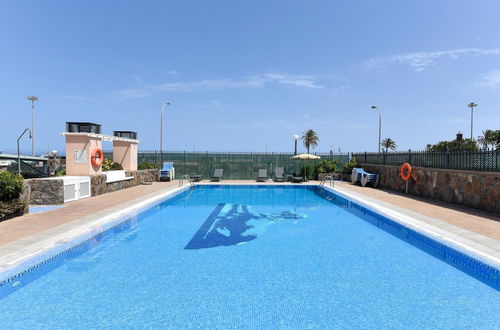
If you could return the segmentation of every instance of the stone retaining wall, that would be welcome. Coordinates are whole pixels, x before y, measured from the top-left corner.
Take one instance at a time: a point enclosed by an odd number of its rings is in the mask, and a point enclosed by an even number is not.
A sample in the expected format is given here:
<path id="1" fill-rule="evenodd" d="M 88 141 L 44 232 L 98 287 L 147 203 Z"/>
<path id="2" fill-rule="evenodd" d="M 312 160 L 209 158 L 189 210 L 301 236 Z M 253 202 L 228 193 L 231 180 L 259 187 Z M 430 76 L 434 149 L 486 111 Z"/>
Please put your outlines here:
<path id="1" fill-rule="evenodd" d="M 24 180 L 25 186 L 25 190 L 26 198 L 29 204 L 34 205 L 58 205 L 64 203 L 64 188 L 62 179 L 45 179 L 30 179 Z"/>
<path id="2" fill-rule="evenodd" d="M 35 205 L 56 205 L 64 203 L 64 188 L 62 179 L 45 179 L 30 179 L 24 180 L 24 189 L 22 197 L 28 204 Z M 107 184 L 106 182 L 106 177 L 104 174 L 91 176 L 91 196 L 95 196 L 110 192 L 127 188 L 141 184 L 144 182 L 151 182 L 158 181 L 158 170 L 149 170 L 126 171 L 126 176 L 133 176 L 134 178 L 130 180 L 115 182 Z"/>
<path id="3" fill-rule="evenodd" d="M 134 186 L 141 184 L 145 182 L 151 182 L 158 181 L 158 170 L 151 169 L 149 170 L 126 171 L 126 176 L 131 177 L 133 176 L 135 178 L 129 180 L 110 183 L 106 183 L 106 175 L 104 174 L 96 175 L 91 177 L 91 195 L 96 196 L 110 192 L 116 191 Z"/>
<path id="4" fill-rule="evenodd" d="M 428 197 L 439 200 L 453 203 L 500 214 L 500 173 L 496 172 L 486 172 L 413 167 L 411 179 L 409 181 L 408 193 L 419 196 Z M 400 166 L 365 164 L 361 166 L 369 172 L 380 173 L 379 186 L 381 187 L 403 192 L 405 191 L 405 182 L 400 178 Z"/>

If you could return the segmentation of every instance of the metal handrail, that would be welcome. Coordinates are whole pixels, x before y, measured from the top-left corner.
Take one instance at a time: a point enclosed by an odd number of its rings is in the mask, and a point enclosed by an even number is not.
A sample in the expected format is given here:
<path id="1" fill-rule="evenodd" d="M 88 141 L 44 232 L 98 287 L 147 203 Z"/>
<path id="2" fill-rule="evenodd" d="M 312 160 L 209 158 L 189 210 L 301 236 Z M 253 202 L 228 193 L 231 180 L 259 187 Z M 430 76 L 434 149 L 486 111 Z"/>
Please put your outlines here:
<path id="1" fill-rule="evenodd" d="M 325 176 L 322 180 L 319 185 L 320 187 L 325 185 L 326 181 L 329 181 L 330 183 L 330 185 L 333 189 L 334 185 L 334 180 L 333 176 L 327 175 L 329 176 Z"/>
<path id="2" fill-rule="evenodd" d="M 188 181 L 192 187 L 193 185 L 194 187 L 194 183 L 193 181 L 188 174 L 184 174 L 184 176 L 183 174 L 179 180 L 179 187 L 183 186 L 184 182 L 184 180 L 188 180 Z"/>

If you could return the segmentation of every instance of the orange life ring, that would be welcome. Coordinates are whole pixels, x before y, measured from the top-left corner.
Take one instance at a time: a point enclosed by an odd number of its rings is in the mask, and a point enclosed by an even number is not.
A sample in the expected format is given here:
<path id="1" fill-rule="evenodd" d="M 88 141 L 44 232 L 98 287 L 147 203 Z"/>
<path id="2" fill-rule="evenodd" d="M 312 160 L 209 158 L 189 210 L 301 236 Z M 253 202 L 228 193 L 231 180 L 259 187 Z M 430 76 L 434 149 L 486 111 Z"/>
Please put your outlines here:
<path id="1" fill-rule="evenodd" d="M 101 166 L 103 162 L 104 156 L 102 149 L 98 148 L 94 150 L 91 155 L 91 161 L 92 165 L 96 167 L 100 167 Z"/>
<path id="2" fill-rule="evenodd" d="M 410 164 L 408 163 L 404 163 L 401 167 L 400 172 L 401 178 L 406 181 L 410 179 L 411 177 L 412 169 Z"/>

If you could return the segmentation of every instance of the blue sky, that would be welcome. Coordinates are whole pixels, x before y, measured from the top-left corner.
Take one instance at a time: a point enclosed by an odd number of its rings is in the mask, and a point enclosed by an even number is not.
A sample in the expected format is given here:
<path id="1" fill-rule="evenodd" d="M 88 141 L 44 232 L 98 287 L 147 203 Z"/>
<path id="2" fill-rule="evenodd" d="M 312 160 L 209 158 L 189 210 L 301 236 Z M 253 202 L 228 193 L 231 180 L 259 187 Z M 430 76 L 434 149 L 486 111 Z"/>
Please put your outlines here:
<path id="1" fill-rule="evenodd" d="M 416 1 L 231 1 L 0 1 L 0 91 L 0 150 L 14 151 L 17 137 L 25 127 L 31 127 L 31 107 L 25 96 L 38 95 L 36 118 L 37 151 L 44 152 L 49 148 L 64 150 L 64 139 L 60 134 L 66 121 L 90 121 L 102 124 L 104 133 L 120 130 L 137 130 L 141 141 L 140 149 L 153 149 L 159 146 L 159 112 L 164 101 L 172 102 L 165 116 L 165 149 L 178 150 L 260 151 L 293 151 L 293 134 L 312 128 L 318 132 L 321 142 L 316 150 L 376 151 L 378 135 L 378 115 L 370 106 L 379 105 L 383 116 L 383 136 L 396 140 L 399 150 L 424 148 L 427 143 L 453 138 L 458 131 L 470 135 L 470 112 L 466 105 L 472 101 L 479 104 L 475 111 L 475 137 L 485 128 L 500 129 L 500 30 L 498 1 Z M 26 138 L 21 145 L 29 153 L 31 144 Z"/>

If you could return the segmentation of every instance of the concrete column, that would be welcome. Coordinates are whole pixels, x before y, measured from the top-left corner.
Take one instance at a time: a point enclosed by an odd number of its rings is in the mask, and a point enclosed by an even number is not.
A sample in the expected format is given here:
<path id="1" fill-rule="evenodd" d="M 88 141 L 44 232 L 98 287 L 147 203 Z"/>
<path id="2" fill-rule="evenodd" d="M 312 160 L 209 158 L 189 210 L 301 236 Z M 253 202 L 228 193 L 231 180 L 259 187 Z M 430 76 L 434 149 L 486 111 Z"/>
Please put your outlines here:
<path id="1" fill-rule="evenodd" d="M 71 133 L 66 135 L 66 175 L 77 176 L 86 176 L 100 174 L 102 171 L 101 166 L 97 167 L 93 166 L 91 162 L 91 155 L 98 148 L 102 150 L 102 139 L 99 137 L 93 137 L 89 135 L 76 133 L 71 135 Z"/>
<path id="2" fill-rule="evenodd" d="M 113 161 L 121 164 L 124 170 L 133 171 L 137 171 L 138 147 L 138 142 L 115 140 L 113 142 Z"/>

